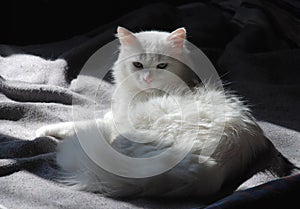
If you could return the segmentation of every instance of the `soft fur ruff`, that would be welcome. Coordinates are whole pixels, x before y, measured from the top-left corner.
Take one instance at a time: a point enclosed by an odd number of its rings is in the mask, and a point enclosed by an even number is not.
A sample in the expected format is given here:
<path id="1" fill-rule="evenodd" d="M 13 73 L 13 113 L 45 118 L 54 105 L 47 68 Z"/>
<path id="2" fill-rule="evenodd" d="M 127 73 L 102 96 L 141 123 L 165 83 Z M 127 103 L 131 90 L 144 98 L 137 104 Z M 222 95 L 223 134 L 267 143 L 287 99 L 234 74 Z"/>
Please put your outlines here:
<path id="1" fill-rule="evenodd" d="M 257 172 L 268 170 L 281 177 L 289 174 L 296 167 L 280 154 L 265 136 L 249 112 L 248 108 L 243 104 L 239 98 L 230 94 L 225 95 L 223 90 L 212 88 L 206 89 L 201 87 L 193 91 L 179 90 L 173 91 L 167 95 L 159 96 L 154 96 L 147 101 L 137 103 L 131 110 L 132 124 L 137 129 L 129 134 L 136 139 L 140 138 L 144 140 L 150 137 L 155 140 L 149 143 L 141 144 L 126 139 L 113 130 L 112 118 L 108 116 L 104 119 L 98 120 L 97 124 L 102 131 L 104 138 L 118 151 L 129 156 L 143 158 L 156 155 L 184 139 L 186 143 L 193 143 L 193 148 L 189 153 L 179 164 L 168 171 L 159 175 L 145 178 L 128 178 L 115 175 L 104 170 L 91 161 L 81 147 L 70 123 L 66 123 L 66 127 L 71 131 L 58 133 L 64 128 L 62 124 L 50 127 L 45 135 L 54 135 L 64 139 L 58 147 L 57 162 L 64 172 L 64 177 L 59 180 L 76 188 L 88 191 L 99 192 L 105 195 L 114 197 L 135 196 L 198 196 L 205 197 L 233 191 L 244 181 Z M 90 132 L 89 122 L 83 122 L 78 131 Z M 124 173 L 130 173 L 132 169 L 138 169 L 124 166 Z M 211 153 L 212 146 L 217 148 Z M 38 135 L 44 135 L 41 130 Z M 162 164 L 167 163 L 161 160 Z"/>

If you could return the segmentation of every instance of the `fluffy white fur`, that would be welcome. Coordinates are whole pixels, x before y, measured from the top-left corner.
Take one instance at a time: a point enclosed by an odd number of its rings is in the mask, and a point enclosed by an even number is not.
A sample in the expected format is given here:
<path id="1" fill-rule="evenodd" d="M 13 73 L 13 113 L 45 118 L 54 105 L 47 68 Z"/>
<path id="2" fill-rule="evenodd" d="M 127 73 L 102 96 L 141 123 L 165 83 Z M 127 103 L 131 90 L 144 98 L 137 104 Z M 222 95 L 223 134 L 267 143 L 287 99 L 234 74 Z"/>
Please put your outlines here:
<path id="1" fill-rule="evenodd" d="M 116 109 L 114 113 L 110 112 L 102 119 L 97 119 L 97 124 L 103 132 L 103 137 L 118 151 L 132 157 L 144 157 L 154 156 L 182 141 L 193 144 L 193 149 L 177 166 L 162 174 L 151 177 L 138 179 L 121 177 L 110 173 L 95 165 L 86 155 L 82 149 L 74 131 L 72 122 L 43 127 L 36 132 L 38 136 L 51 135 L 65 140 L 58 146 L 57 162 L 64 171 L 64 182 L 78 189 L 97 192 L 113 197 L 126 196 L 155 196 L 159 195 L 182 196 L 200 195 L 205 196 L 217 194 L 223 187 L 236 179 L 242 178 L 255 157 L 259 153 L 270 148 L 269 142 L 249 112 L 248 108 L 237 97 L 212 86 L 206 88 L 198 87 L 191 91 L 177 77 L 183 78 L 185 82 L 191 81 L 192 77 L 188 75 L 186 66 L 175 60 L 160 54 L 171 54 L 183 58 L 188 53 L 184 47 L 185 30 L 181 28 L 172 33 L 153 31 L 134 34 L 123 28 L 118 28 L 118 34 L 121 44 L 119 57 L 113 69 L 116 82 L 116 91 L 113 98 Z M 91 128 L 90 122 L 81 122 L 78 132 L 89 132 Z M 141 144 L 126 139 L 121 134 L 128 134 L 136 140 L 152 140 L 152 142 Z M 168 68 L 159 71 L 156 66 L 161 63 L 168 63 Z M 136 69 L 132 62 L 141 62 L 144 69 Z M 116 130 L 112 120 L 116 121 L 122 129 Z M 130 173 L 132 168 L 124 168 L 124 173 Z M 151 75 L 151 83 L 144 78 Z M 161 161 L 162 166 L 169 162 Z M 147 52 L 156 54 L 142 54 Z M 129 119 L 127 114 L 129 109 Z"/>
<path id="2" fill-rule="evenodd" d="M 135 101 L 147 100 L 151 94 L 163 94 L 171 88 L 191 86 L 195 83 L 195 79 L 193 76 L 193 72 L 183 63 L 189 63 L 189 51 L 186 49 L 184 44 L 186 33 L 184 28 L 180 28 L 170 33 L 166 32 L 152 31 L 139 32 L 134 34 L 124 28 L 119 27 L 117 35 L 121 43 L 119 56 L 113 67 L 113 73 L 116 85 L 116 90 L 112 98 L 114 102 L 113 110 L 115 118 L 125 118 L 124 113 L 127 113 L 131 102 L 133 105 Z M 138 69 L 133 64 L 134 62 L 138 62 L 142 64 L 144 68 Z M 167 63 L 167 67 L 164 69 L 158 69 L 157 66 L 162 63 Z M 144 78 L 148 76 L 152 77 L 152 83 L 147 83 Z"/>
<path id="3" fill-rule="evenodd" d="M 183 196 L 198 195 L 205 196 L 217 193 L 224 183 L 243 174 L 245 168 L 257 152 L 265 148 L 265 138 L 261 130 L 250 116 L 248 109 L 234 96 L 227 97 L 220 91 L 213 89 L 207 90 L 200 88 L 193 92 L 183 94 L 177 91 L 168 96 L 154 97 L 145 102 L 137 103 L 132 112 L 132 122 L 137 132 L 131 132 L 131 136 L 141 137 L 140 130 L 144 133 L 143 140 L 149 137 L 154 138 L 153 142 L 145 144 L 133 143 L 121 137 L 115 138 L 111 141 L 112 146 L 123 153 L 135 157 L 145 157 L 154 156 L 182 140 L 194 144 L 192 151 L 186 158 L 175 167 L 169 171 L 160 175 L 143 179 L 124 178 L 111 174 L 96 166 L 85 155 L 75 135 L 67 137 L 59 147 L 57 159 L 60 166 L 72 174 L 65 179 L 67 183 L 75 186 L 80 189 L 99 192 L 111 196 L 125 196 L 140 195 L 144 196 L 161 195 Z M 112 120 L 107 119 L 98 121 L 99 126 L 105 129 L 105 139 L 111 139 L 113 128 Z M 89 132 L 90 126 L 86 123 L 80 131 Z M 216 150 L 212 153 L 205 150 L 216 146 Z M 131 168 L 124 172 L 130 173 Z M 149 115 L 149 109 L 154 113 Z M 179 104 L 174 104 L 175 99 Z"/>

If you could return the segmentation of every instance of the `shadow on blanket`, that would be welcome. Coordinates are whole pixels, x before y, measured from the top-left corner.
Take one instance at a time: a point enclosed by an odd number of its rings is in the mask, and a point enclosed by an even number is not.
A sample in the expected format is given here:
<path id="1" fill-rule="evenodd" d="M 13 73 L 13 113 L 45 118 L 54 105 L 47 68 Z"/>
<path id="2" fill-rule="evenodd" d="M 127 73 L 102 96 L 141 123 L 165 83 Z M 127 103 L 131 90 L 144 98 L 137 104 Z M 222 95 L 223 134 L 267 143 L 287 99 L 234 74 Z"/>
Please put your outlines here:
<path id="1" fill-rule="evenodd" d="M 117 25 L 125 26 L 133 31 L 156 29 L 169 31 L 184 25 L 188 32 L 188 39 L 202 49 L 213 63 L 224 80 L 229 83 L 228 88 L 235 90 L 249 102 L 262 128 L 278 149 L 297 165 L 300 165 L 299 123 L 300 119 L 300 79 L 298 67 L 300 63 L 300 28 L 298 11 L 300 6 L 291 0 L 277 1 L 268 0 L 264 1 L 248 0 L 217 1 L 211 0 L 204 3 L 196 3 L 175 7 L 165 4 L 153 4 L 135 11 L 113 22 L 100 27 L 88 33 L 69 40 L 41 45 L 23 46 L 0 45 L 0 75 L 5 79 L 0 81 L 0 203 L 9 208 L 21 207 L 26 208 L 140 208 L 183 208 L 204 207 L 199 200 L 128 200 L 124 201 L 108 199 L 95 194 L 69 190 L 51 181 L 57 174 L 57 168 L 53 160 L 55 156 L 56 141 L 50 138 L 33 138 L 36 129 L 46 124 L 72 120 L 70 97 L 80 98 L 84 102 L 89 100 L 84 96 L 95 80 L 86 75 L 86 85 L 74 92 L 73 88 L 77 76 L 86 60 L 99 48 L 108 42 L 113 40 L 115 31 Z M 240 191 L 212 204 L 207 208 L 262 208 L 267 206 L 273 208 L 286 206 L 286 202 L 296 202 L 294 195 L 299 193 L 300 176 L 297 175 L 269 182 L 273 177 L 267 174 L 258 174 L 242 185 L 246 187 L 254 187 L 244 191 Z M 100 106 L 105 110 L 107 101 L 102 101 Z M 45 58 L 46 60 L 32 56 L 20 54 L 32 54 Z M 104 91 L 108 92 L 112 89 L 108 85 Z"/>
<path id="2" fill-rule="evenodd" d="M 33 140 L 26 140 L 6 135 L 0 134 L 0 157 L 1 163 L 0 176 L 4 176 L 9 175 L 22 170 L 26 170 L 35 174 L 43 178 L 50 179 L 54 180 L 57 167 L 55 161 L 55 150 L 57 145 L 56 141 L 51 138 L 45 137 L 37 138 Z"/>

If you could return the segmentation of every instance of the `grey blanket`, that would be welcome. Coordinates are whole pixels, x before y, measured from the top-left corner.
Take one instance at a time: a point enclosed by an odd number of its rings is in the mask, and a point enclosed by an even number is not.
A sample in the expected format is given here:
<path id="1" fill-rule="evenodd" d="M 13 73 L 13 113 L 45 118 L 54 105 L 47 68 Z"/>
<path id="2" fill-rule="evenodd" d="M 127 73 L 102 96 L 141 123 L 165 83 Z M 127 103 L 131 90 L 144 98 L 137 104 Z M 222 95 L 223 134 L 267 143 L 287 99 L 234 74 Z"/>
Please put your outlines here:
<path id="1" fill-rule="evenodd" d="M 94 88 L 100 80 L 90 75 L 85 75 L 85 82 L 75 90 L 76 77 L 85 62 L 94 51 L 109 41 L 114 39 L 116 25 L 123 25 L 134 31 L 140 29 L 157 29 L 168 30 L 184 25 L 189 33 L 189 39 L 203 50 L 215 65 L 222 77 L 227 81 L 234 82 L 228 87 L 235 90 L 247 100 L 253 107 L 254 113 L 266 134 L 280 151 L 299 167 L 300 163 L 300 128 L 299 124 L 300 90 L 299 73 L 295 66 L 300 66 L 300 50 L 297 45 L 297 41 L 291 36 L 283 34 L 279 37 L 273 32 L 270 21 L 261 10 L 255 10 L 242 4 L 238 1 L 224 1 L 217 4 L 204 4 L 200 3 L 182 6 L 177 8 L 163 4 L 156 4 L 133 12 L 115 22 L 101 27 L 87 34 L 66 41 L 50 44 L 22 47 L 8 46 L 4 45 L 0 46 L 0 122 L 0 208 L 184 208 L 203 207 L 203 201 L 195 199 L 185 200 L 145 199 L 117 200 L 104 197 L 98 194 L 72 190 L 54 181 L 59 174 L 55 160 L 56 139 L 47 137 L 35 138 L 36 129 L 47 124 L 72 120 L 72 98 L 80 102 L 87 108 L 92 97 L 89 93 L 89 88 Z M 255 186 L 275 178 L 268 174 L 258 174 L 241 185 L 241 189 Z M 107 96 L 98 101 L 99 109 L 106 111 L 113 85 L 107 82 L 101 90 Z M 257 5 L 254 0 L 252 5 L 260 7 L 264 5 Z M 279 23 L 277 30 L 281 29 Z M 106 79 L 111 80 L 108 75 Z"/>

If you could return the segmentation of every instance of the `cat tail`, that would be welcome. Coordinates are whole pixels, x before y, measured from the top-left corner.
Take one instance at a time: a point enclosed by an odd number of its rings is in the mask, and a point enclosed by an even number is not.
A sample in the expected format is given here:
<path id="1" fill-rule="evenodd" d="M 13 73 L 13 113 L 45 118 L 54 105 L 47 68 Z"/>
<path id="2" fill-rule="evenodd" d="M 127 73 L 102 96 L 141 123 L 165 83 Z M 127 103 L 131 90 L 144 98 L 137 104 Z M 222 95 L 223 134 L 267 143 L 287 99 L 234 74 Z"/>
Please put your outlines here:
<path id="1" fill-rule="evenodd" d="M 272 174 L 277 176 L 280 177 L 291 175 L 295 170 L 300 170 L 300 168 L 298 167 L 293 163 L 286 157 L 276 149 L 274 145 L 269 141 L 271 147 L 270 151 L 271 157 L 271 164 L 270 166 L 267 170 L 271 172 Z"/>

